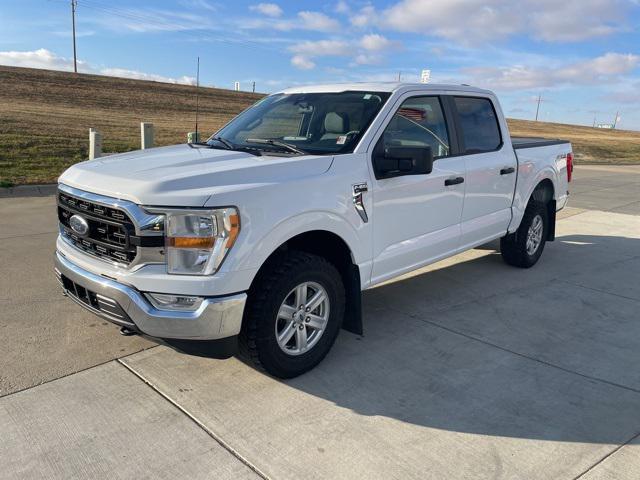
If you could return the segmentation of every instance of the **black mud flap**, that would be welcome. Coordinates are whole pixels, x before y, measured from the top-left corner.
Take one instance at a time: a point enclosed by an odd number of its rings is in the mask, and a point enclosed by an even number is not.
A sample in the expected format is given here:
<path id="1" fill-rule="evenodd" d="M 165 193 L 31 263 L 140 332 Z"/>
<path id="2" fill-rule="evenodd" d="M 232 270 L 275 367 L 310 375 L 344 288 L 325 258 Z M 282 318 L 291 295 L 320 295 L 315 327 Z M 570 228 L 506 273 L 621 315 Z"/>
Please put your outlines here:
<path id="1" fill-rule="evenodd" d="M 359 335 L 363 335 L 362 302 L 361 285 L 360 274 L 358 266 L 351 264 L 346 272 L 345 279 L 345 283 L 346 305 L 344 318 L 342 328 L 352 333 Z"/>
<path id="2" fill-rule="evenodd" d="M 547 241 L 555 241 L 556 219 L 556 201 L 552 199 L 547 203 L 548 212 L 547 216 L 548 218 L 548 228 Z"/>

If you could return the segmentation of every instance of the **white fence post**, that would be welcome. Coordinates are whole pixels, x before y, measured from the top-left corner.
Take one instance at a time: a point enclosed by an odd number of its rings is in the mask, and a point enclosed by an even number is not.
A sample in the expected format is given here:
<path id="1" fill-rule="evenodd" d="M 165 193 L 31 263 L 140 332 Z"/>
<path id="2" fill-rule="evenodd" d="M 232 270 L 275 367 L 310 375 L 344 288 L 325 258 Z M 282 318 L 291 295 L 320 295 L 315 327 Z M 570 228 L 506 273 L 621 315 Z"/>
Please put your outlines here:
<path id="1" fill-rule="evenodd" d="M 92 160 L 98 158 L 102 156 L 102 135 L 97 131 L 93 128 L 90 128 L 89 134 L 90 138 L 89 155 L 89 159 Z"/>
<path id="2" fill-rule="evenodd" d="M 141 149 L 153 148 L 154 144 L 154 128 L 152 123 L 141 122 Z"/>

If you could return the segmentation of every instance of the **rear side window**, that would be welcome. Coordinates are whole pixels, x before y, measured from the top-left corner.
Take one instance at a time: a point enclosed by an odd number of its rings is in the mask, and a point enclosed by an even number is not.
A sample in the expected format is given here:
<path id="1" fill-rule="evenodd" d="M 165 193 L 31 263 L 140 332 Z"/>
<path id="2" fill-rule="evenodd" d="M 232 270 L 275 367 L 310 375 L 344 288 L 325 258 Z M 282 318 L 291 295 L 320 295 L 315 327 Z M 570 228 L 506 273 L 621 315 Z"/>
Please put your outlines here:
<path id="1" fill-rule="evenodd" d="M 499 149 L 502 144 L 501 135 L 496 113 L 490 100 L 485 98 L 461 97 L 454 97 L 454 100 L 459 118 L 462 137 L 466 154 L 489 152 Z"/>

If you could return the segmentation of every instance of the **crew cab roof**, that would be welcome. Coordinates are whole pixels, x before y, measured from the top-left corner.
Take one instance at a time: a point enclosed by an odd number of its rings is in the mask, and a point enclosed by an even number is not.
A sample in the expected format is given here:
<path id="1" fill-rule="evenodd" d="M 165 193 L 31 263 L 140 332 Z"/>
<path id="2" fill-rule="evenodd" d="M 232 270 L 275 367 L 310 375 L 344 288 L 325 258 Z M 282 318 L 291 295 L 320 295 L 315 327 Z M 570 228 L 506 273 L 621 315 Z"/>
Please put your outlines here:
<path id="1" fill-rule="evenodd" d="M 337 93 L 347 91 L 389 92 L 397 92 L 421 90 L 427 91 L 456 91 L 472 93 L 489 94 L 493 94 L 490 91 L 466 85 L 444 84 L 405 83 L 393 82 L 355 82 L 353 83 L 344 83 L 309 85 L 305 85 L 288 88 L 278 92 L 287 94 L 302 93 Z"/>

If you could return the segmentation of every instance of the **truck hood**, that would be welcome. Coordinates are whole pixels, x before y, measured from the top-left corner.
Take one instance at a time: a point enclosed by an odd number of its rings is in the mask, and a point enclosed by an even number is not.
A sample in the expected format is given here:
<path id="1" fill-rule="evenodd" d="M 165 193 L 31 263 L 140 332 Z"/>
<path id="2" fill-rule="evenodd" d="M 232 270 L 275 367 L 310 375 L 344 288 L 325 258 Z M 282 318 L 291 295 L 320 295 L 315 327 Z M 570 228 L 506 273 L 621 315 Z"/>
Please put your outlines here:
<path id="1" fill-rule="evenodd" d="M 330 168 L 333 157 L 312 155 L 292 157 L 266 156 L 255 156 L 247 153 L 202 147 L 194 147 L 184 144 L 113 155 L 80 163 L 71 167 L 60 176 L 59 182 L 86 191 L 127 200 L 140 204 L 162 206 L 203 206 L 212 195 L 294 180 L 300 178 L 324 174 Z"/>

